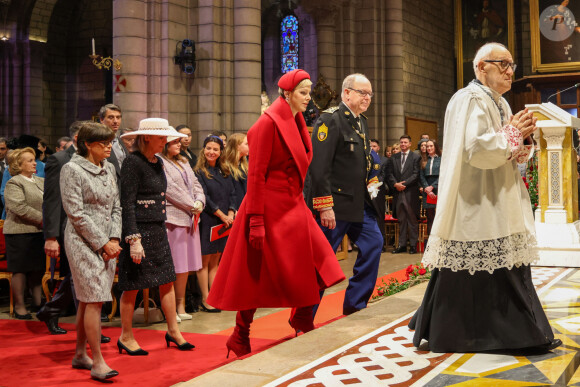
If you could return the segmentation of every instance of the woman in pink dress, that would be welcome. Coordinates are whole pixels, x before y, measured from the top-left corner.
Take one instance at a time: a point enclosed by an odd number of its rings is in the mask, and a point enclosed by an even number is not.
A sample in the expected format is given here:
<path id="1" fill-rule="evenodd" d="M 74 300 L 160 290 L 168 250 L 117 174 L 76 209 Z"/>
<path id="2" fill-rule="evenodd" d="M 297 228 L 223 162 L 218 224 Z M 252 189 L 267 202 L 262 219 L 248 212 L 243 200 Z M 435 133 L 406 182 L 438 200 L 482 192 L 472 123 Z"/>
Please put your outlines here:
<path id="1" fill-rule="evenodd" d="M 205 197 L 203 190 L 186 158 L 180 154 L 181 148 L 180 138 L 173 139 L 169 137 L 162 153 L 163 165 L 167 181 L 167 187 L 166 196 L 167 200 L 166 209 L 167 220 L 166 221 L 167 233 L 177 278 L 174 284 L 178 321 L 192 319 L 192 316 L 185 311 L 185 293 L 189 272 L 197 271 L 202 268 L 200 237 L 198 224 L 199 216 L 205 205 Z"/>

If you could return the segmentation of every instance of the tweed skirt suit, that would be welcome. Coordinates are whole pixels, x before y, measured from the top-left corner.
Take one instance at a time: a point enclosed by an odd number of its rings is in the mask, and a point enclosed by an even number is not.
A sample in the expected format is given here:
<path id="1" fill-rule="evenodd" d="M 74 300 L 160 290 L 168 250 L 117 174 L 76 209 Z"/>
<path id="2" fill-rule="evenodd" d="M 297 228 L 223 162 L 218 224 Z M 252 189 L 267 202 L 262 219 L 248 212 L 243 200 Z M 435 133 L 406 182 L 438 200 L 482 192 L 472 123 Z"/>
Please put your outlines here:
<path id="1" fill-rule="evenodd" d="M 103 160 L 103 166 L 99 167 L 76 153 L 68 164 L 64 165 L 61 172 L 60 183 L 63 206 L 68 218 L 64 239 L 76 293 L 78 300 L 87 303 L 112 301 L 111 291 L 116 269 L 116 259 L 104 261 L 100 254 L 102 247 L 112 238 L 121 238 L 121 209 L 115 169 L 108 161 Z"/>

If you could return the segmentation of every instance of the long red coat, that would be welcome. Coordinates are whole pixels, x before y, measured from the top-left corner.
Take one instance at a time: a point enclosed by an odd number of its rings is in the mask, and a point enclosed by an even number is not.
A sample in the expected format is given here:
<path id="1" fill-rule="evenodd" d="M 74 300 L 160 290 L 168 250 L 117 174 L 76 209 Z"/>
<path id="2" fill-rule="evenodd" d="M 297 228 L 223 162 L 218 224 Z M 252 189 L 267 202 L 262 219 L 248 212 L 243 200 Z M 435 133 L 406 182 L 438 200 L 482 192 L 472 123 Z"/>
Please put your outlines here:
<path id="1" fill-rule="evenodd" d="M 282 98 L 278 98 L 250 129 L 248 133 L 250 156 L 246 195 L 237 215 L 208 298 L 207 303 L 217 308 L 227 310 L 244 310 L 262 307 L 296 307 L 313 305 L 319 302 L 319 290 L 333 285 L 345 279 L 334 253 L 306 205 L 302 193 L 306 173 L 312 157 L 312 144 L 302 113 L 293 118 L 289 105 Z M 265 238 L 263 250 L 256 250 L 248 243 L 249 227 L 249 215 L 263 214 L 265 227 Z"/>

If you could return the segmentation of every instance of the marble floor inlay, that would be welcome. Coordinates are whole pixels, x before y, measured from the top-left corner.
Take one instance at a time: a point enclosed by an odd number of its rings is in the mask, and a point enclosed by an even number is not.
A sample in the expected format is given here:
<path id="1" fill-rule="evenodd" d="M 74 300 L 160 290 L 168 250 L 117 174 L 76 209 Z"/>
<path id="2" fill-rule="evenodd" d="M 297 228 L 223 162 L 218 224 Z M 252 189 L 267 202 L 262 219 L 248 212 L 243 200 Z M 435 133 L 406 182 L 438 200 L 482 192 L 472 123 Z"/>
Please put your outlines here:
<path id="1" fill-rule="evenodd" d="M 343 347 L 274 381 L 266 386 L 317 387 L 325 386 L 332 387 L 356 385 L 361 386 L 427 386 L 431 387 L 450 386 L 580 386 L 580 269 L 532 267 L 533 281 L 556 336 L 562 340 L 564 345 L 548 354 L 523 356 L 515 356 L 511 354 L 444 354 L 418 350 L 412 344 L 413 331 L 407 328 L 411 314 L 381 328 Z"/>

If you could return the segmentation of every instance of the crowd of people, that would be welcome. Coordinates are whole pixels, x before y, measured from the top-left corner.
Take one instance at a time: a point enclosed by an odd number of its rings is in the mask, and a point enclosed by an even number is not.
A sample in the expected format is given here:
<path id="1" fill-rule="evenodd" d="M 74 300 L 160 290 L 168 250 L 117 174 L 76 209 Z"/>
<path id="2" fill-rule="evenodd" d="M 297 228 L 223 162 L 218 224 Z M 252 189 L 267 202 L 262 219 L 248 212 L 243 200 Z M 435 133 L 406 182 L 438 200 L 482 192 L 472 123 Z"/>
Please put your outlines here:
<path id="1" fill-rule="evenodd" d="M 413 254 L 417 253 L 418 242 L 424 242 L 419 240 L 419 222 L 423 217 L 426 221 L 426 229 L 423 236 L 427 242 L 435 214 L 436 207 L 441 156 L 441 150 L 436 140 L 430 138 L 428 134 L 424 133 L 419 140 L 416 150 L 412 151 L 412 138 L 408 135 L 401 136 L 399 142 L 385 149 L 384 156 L 380 156 L 380 142 L 376 139 L 370 139 L 370 145 L 372 149 L 380 158 L 381 168 L 380 179 L 386 186 L 385 194 L 389 197 L 389 207 L 392 217 L 398 221 L 399 227 L 398 244 L 392 252 L 394 254 L 406 252 Z M 385 246 L 394 242 L 385 240 Z"/>
<path id="2" fill-rule="evenodd" d="M 313 321 L 324 290 L 346 278 L 334 255 L 345 234 L 359 249 L 344 297 L 343 315 L 365 309 L 375 286 L 384 238 L 381 228 L 387 191 L 393 198 L 392 209 L 401 230 L 394 253 L 417 253 L 419 208 L 425 209 L 430 238 L 424 259 L 434 270 L 422 305 L 410 324 L 415 332 L 415 346 L 426 338 L 434 351 L 478 351 L 531 347 L 549 351 L 562 343 L 555 340 L 532 287 L 529 265 L 536 256 L 529 198 L 519 188 L 502 197 L 504 185 L 523 187 L 516 165 L 530 154 L 529 136 L 535 129 L 535 118 L 525 110 L 513 115 L 501 94 L 508 90 L 515 65 L 507 48 L 494 44 L 483 46 L 474 59 L 475 80 L 452 99 L 445 120 L 445 159 L 436 141 L 423 135 L 413 152 L 411 136 L 401 135 L 397 146 L 387 147 L 381 160 L 379 141 L 369 139 L 366 115 L 373 96 L 371 82 L 362 74 L 351 74 L 343 80 L 340 105 L 321 113 L 310 136 L 303 114 L 309 107 L 312 82 L 308 73 L 299 69 L 288 72 L 279 79 L 279 96 L 246 134 L 227 136 L 219 131 L 206 137 L 198 156 L 188 149 L 193 131 L 183 124 L 174 129 L 164 118 L 144 118 L 136 130 L 121 129 L 121 108 L 110 103 L 99 110 L 100 123 L 85 120 L 71 124 L 69 136 L 58 140 L 59 152 L 52 154 L 39 140 L 23 135 L 16 144 L 0 139 L 0 144 L 12 149 L 0 163 L 3 174 L 1 193 L 5 209 L 4 231 L 9 269 L 12 273 L 16 319 L 33 319 L 23 300 L 28 286 L 37 318 L 45 323 L 52 334 L 67 333 L 57 324 L 60 313 L 75 299 L 77 332 L 73 368 L 90 370 L 92 378 L 103 382 L 119 374 L 105 363 L 99 345 L 111 340 L 101 334 L 102 304 L 112 300 L 111 289 L 117 271 L 122 332 L 117 341 L 118 352 L 134 356 L 147 356 L 133 333 L 133 318 L 138 291 L 158 287 L 167 326 L 165 343 L 186 351 L 195 348 L 181 334 L 178 322 L 192 318 L 184 306 L 189 273 L 195 272 L 200 311 L 215 313 L 225 310 L 237 311 L 235 329 L 225 345 L 239 357 L 251 352 L 249 332 L 257 307 L 291 307 L 290 325 L 299 333 L 315 329 Z M 52 271 L 59 260 L 62 280 L 52 300 L 42 305 L 40 280 L 45 270 L 45 255 L 51 258 Z M 502 309 L 486 282 L 502 290 L 502 302 L 509 306 L 508 316 L 495 313 Z M 521 322 L 525 335 L 502 330 L 507 320 Z M 444 212 L 434 216 L 439 195 Z M 479 316 L 473 330 L 468 316 Z M 495 198 L 493 204 L 482 197 Z M 479 243 L 487 249 L 473 248 Z"/>
<path id="3" fill-rule="evenodd" d="M 206 302 L 228 234 L 212 235 L 212 228 L 223 223 L 230 227 L 245 193 L 249 150 L 245 134 L 235 134 L 230 138 L 228 153 L 224 153 L 225 133 L 217 132 L 208 136 L 198 158 L 187 147 L 191 140 L 191 130 L 182 124 L 177 131 L 165 119 L 155 118 L 141 120 L 138 130 L 120 129 L 123 114 L 118 106 L 110 104 L 102 107 L 99 113 L 100 123 L 89 121 L 74 122 L 69 129 L 69 136 L 59 140 L 60 151 L 49 155 L 36 137 L 24 135 L 14 141 L 1 140 L 2 196 L 5 212 L 4 229 L 8 270 L 13 272 L 14 318 L 30 320 L 34 311 L 39 320 L 45 322 L 51 334 L 67 334 L 58 324 L 58 318 L 74 300 L 76 308 L 77 342 L 72 364 L 74 368 L 91 370 L 92 378 L 103 381 L 119 374 L 107 365 L 100 352 L 100 345 L 111 340 L 100 331 L 103 303 L 112 301 L 111 291 L 115 275 L 118 271 L 118 289 L 123 292 L 120 299 L 122 333 L 117 342 L 118 352 L 136 356 L 148 355 L 135 339 L 132 328 L 136 297 L 139 290 L 159 287 L 160 298 L 168 329 L 165 340 L 168 347 L 172 342 L 181 350 L 191 350 L 195 346 L 184 339 L 177 324 L 193 317 L 185 311 L 186 288 L 190 272 L 196 272 L 199 285 L 191 289 L 200 296 L 199 305 L 202 311 L 215 313 L 221 311 Z M 49 256 L 52 274 L 57 269 L 62 280 L 51 300 L 43 304 L 41 282 Z M 26 307 L 25 296 L 29 292 L 32 296 L 30 311 Z M 91 349 L 92 359 L 87 355 L 87 343 Z"/>

